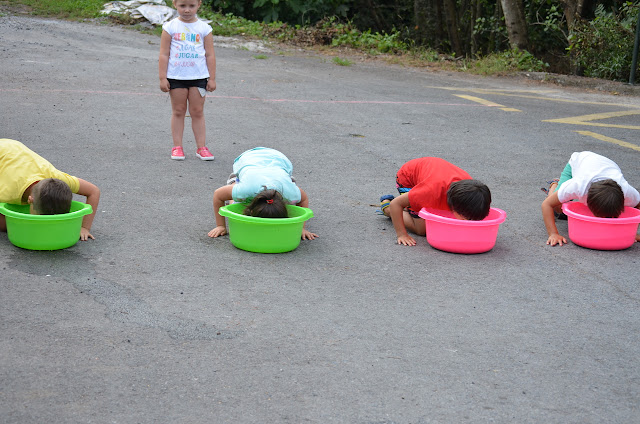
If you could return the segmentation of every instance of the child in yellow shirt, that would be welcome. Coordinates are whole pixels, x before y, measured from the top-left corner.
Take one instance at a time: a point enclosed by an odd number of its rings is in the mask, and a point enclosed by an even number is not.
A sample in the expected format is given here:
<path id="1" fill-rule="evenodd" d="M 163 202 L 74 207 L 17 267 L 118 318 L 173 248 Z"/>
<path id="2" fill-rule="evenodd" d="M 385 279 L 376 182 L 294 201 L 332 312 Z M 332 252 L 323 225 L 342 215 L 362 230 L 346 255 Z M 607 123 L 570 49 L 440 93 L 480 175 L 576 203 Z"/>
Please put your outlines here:
<path id="1" fill-rule="evenodd" d="M 58 170 L 49 162 L 18 141 L 9 139 L 0 139 L 0 202 L 12 204 L 31 204 L 31 212 L 37 214 L 49 214 L 68 213 L 71 201 L 72 193 L 86 196 L 86 203 L 91 205 L 93 209 L 93 214 L 84 216 L 80 236 L 80 240 L 95 239 L 90 231 L 98 206 L 100 191 L 98 187 L 89 182 Z M 6 218 L 0 213 L 0 231 L 6 231 Z"/>

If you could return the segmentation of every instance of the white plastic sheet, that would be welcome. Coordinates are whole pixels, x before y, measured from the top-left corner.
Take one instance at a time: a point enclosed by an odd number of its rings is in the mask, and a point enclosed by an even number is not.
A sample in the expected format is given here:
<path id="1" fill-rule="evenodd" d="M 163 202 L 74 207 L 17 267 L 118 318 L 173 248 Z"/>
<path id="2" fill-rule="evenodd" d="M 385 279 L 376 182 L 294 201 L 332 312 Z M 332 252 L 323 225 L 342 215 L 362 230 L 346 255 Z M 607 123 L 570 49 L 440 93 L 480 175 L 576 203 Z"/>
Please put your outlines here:
<path id="1" fill-rule="evenodd" d="M 177 16 L 177 11 L 167 6 L 146 5 L 142 5 L 133 10 L 138 12 L 146 19 L 153 24 L 158 25 L 170 20 Z"/>
<path id="2" fill-rule="evenodd" d="M 128 13 L 132 18 L 137 19 L 143 18 L 155 25 L 160 25 L 165 22 L 170 20 L 177 16 L 177 11 L 165 5 L 164 0 L 132 0 L 128 1 L 114 1 L 105 4 L 101 12 L 102 14 L 121 13 Z"/>

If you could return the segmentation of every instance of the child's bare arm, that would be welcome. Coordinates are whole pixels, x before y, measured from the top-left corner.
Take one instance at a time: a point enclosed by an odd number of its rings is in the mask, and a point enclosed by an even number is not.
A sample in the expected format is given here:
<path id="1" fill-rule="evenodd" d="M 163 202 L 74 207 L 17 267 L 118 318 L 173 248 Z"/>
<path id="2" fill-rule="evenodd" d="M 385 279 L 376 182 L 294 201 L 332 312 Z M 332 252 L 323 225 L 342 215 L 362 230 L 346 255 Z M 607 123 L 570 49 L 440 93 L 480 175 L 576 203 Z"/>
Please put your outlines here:
<path id="1" fill-rule="evenodd" d="M 160 87 L 161 91 L 166 92 L 170 92 L 170 85 L 167 79 L 167 71 L 170 58 L 170 54 L 171 36 L 166 31 L 162 31 L 160 46 L 160 51 L 158 63 L 159 73 Z"/>
<path id="2" fill-rule="evenodd" d="M 408 195 L 401 195 L 391 201 L 389 207 L 389 216 L 391 217 L 394 228 L 396 232 L 398 245 L 399 244 L 410 246 L 416 245 L 416 241 L 408 233 L 405 226 L 403 214 L 405 208 L 409 207 L 409 199 Z"/>
<path id="3" fill-rule="evenodd" d="M 304 240 L 312 240 L 320 236 L 318 236 L 318 235 L 309 231 L 305 228 L 306 224 L 306 221 L 303 225 L 303 228 L 301 238 Z M 301 195 L 301 199 L 297 204 L 297 206 L 308 208 L 309 206 L 309 202 L 307 194 L 301 189 L 300 188 Z"/>
<path id="4" fill-rule="evenodd" d="M 545 226 L 548 233 L 548 239 L 546 244 L 553 246 L 557 244 L 560 246 L 567 243 L 566 238 L 560 235 L 558 231 L 555 222 L 554 209 L 562 204 L 561 203 L 558 198 L 558 193 L 554 192 L 543 201 L 541 206 L 542 214 Z"/>
<path id="5" fill-rule="evenodd" d="M 296 204 L 298 206 L 308 208 L 309 206 L 309 201 L 306 192 L 301 189 L 300 188 L 301 197 L 300 201 Z"/>
<path id="6" fill-rule="evenodd" d="M 213 34 L 211 33 L 204 38 L 204 42 L 205 54 L 206 62 L 209 74 L 209 79 L 207 85 L 206 90 L 211 92 L 216 89 L 216 64 L 215 51 L 213 41 Z"/>
<path id="7" fill-rule="evenodd" d="M 77 194 L 86 196 L 86 203 L 91 205 L 93 211 L 90 215 L 85 215 L 83 219 L 82 224 L 80 240 L 86 241 L 88 238 L 95 239 L 93 235 L 89 233 L 98 208 L 100 193 L 99 187 L 85 180 L 79 178 L 79 189 Z"/>
<path id="8" fill-rule="evenodd" d="M 219 209 L 225 205 L 225 201 L 232 200 L 232 193 L 233 185 L 226 185 L 215 190 L 213 198 L 213 202 L 214 214 L 216 223 L 216 227 L 209 232 L 208 235 L 210 237 L 216 237 L 225 235 L 227 233 L 226 228 L 225 220 L 223 216 L 219 214 Z"/>

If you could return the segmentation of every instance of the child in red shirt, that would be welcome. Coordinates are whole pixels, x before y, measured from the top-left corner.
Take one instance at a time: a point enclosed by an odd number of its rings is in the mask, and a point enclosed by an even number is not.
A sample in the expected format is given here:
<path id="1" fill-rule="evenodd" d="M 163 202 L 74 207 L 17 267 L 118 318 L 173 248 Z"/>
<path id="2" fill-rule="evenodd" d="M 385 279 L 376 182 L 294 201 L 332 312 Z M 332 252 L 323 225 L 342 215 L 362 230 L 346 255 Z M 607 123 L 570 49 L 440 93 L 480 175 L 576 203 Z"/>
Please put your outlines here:
<path id="1" fill-rule="evenodd" d="M 382 196 L 380 200 L 382 213 L 391 218 L 396 232 L 398 244 L 414 246 L 417 242 L 408 234 L 407 230 L 423 237 L 426 233 L 424 220 L 418 217 L 418 212 L 423 208 L 430 208 L 442 210 L 451 210 L 457 219 L 480 220 L 484 219 L 489 213 L 491 200 L 491 193 L 486 185 L 471 178 L 469 174 L 460 168 L 440 158 L 432 157 L 424 157 L 409 161 L 402 166 L 397 174 L 396 183 L 400 196 L 396 197 L 389 195 Z"/>

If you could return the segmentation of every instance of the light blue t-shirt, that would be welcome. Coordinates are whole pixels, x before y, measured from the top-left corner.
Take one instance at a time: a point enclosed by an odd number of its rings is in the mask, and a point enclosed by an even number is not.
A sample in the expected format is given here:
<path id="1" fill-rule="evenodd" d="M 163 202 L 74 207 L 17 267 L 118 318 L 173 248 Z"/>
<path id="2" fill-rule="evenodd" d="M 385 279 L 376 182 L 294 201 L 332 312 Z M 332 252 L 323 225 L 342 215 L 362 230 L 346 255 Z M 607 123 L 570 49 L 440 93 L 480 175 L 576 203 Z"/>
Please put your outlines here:
<path id="1" fill-rule="evenodd" d="M 282 153 L 274 149 L 262 147 L 257 147 L 243 153 L 234 160 L 233 172 L 236 176 L 237 180 L 232 189 L 232 197 L 235 202 L 248 202 L 259 192 L 265 188 L 274 189 L 281 193 L 286 202 L 296 205 L 301 199 L 301 191 L 292 180 L 293 167 L 291 161 Z"/>

